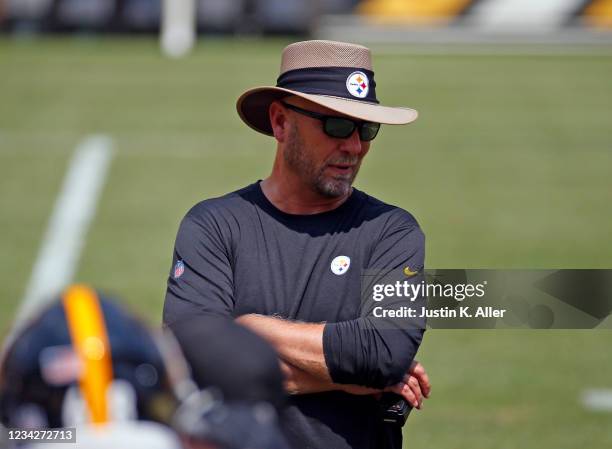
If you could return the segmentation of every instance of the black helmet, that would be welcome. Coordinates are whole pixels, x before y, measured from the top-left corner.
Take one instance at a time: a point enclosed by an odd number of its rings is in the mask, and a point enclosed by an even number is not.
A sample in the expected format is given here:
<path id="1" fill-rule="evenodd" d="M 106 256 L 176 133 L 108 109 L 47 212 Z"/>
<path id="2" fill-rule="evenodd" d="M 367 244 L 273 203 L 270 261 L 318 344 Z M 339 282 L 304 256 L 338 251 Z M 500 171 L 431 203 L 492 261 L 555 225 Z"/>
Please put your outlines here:
<path id="1" fill-rule="evenodd" d="M 116 304 L 84 285 L 76 285 L 68 288 L 57 301 L 47 308 L 18 333 L 6 351 L 0 366 L 0 420 L 8 427 L 31 428 L 52 428 L 130 419 L 149 420 L 168 424 L 178 404 L 177 393 L 180 380 L 187 379 L 186 366 L 178 353 L 168 350 L 168 337 L 157 336 Z M 166 361 L 169 352 L 175 358 L 171 364 Z"/>

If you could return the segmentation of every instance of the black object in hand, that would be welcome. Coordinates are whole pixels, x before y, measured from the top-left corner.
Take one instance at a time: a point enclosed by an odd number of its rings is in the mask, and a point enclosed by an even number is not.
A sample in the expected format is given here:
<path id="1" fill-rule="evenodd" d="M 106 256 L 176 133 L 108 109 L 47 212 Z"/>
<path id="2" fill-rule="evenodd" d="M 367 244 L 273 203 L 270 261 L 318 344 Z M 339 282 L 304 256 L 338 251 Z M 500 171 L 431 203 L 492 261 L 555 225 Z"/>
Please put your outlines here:
<path id="1" fill-rule="evenodd" d="M 394 393 L 383 393 L 379 403 L 381 415 L 383 421 L 391 424 L 395 424 L 401 427 L 405 424 L 408 417 L 413 407 L 401 396 Z"/>

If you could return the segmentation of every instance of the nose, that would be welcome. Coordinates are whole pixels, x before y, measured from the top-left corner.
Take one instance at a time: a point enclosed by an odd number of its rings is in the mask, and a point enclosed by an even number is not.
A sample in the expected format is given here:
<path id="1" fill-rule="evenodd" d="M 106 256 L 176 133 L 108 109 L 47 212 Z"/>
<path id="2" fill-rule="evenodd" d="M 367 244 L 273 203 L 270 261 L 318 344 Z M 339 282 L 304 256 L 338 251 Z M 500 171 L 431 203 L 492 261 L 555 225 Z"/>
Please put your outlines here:
<path id="1" fill-rule="evenodd" d="M 353 154 L 358 155 L 362 152 L 363 148 L 362 147 L 362 143 L 361 139 L 359 135 L 359 130 L 356 128 L 352 134 L 348 138 L 342 139 L 342 143 L 340 149 L 349 153 Z"/>

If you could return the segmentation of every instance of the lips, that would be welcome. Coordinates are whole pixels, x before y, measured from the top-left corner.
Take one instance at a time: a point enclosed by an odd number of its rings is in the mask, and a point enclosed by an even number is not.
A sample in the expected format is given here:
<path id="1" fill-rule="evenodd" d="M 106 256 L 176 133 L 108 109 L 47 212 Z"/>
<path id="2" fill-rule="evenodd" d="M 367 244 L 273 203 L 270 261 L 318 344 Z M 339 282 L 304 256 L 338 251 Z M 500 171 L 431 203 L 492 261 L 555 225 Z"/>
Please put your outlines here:
<path id="1" fill-rule="evenodd" d="M 349 164 L 329 164 L 328 167 L 333 171 L 339 174 L 344 174 L 342 175 L 351 174 L 354 170 L 355 165 Z"/>

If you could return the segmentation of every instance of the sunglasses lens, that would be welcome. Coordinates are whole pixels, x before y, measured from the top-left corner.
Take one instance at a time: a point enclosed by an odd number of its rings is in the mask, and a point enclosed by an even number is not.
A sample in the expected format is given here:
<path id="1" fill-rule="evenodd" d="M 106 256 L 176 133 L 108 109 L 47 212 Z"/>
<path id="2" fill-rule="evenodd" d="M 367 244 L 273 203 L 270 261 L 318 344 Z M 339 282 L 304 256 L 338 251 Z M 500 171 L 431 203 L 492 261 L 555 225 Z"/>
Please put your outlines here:
<path id="1" fill-rule="evenodd" d="M 339 138 L 346 138 L 350 136 L 355 130 L 356 124 L 350 120 L 344 119 L 342 118 L 330 117 L 325 120 L 324 130 L 327 134 L 332 137 Z"/>
<path id="2" fill-rule="evenodd" d="M 380 123 L 364 122 L 361 127 L 360 132 L 360 137 L 362 141 L 370 141 L 374 139 L 377 135 L 380 128 Z"/>

